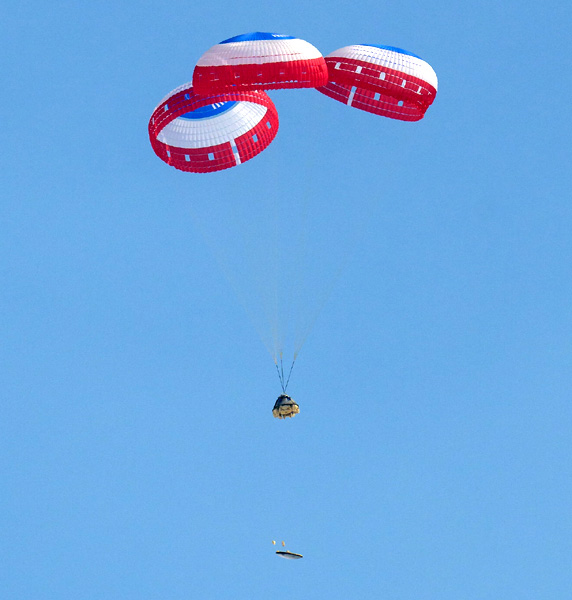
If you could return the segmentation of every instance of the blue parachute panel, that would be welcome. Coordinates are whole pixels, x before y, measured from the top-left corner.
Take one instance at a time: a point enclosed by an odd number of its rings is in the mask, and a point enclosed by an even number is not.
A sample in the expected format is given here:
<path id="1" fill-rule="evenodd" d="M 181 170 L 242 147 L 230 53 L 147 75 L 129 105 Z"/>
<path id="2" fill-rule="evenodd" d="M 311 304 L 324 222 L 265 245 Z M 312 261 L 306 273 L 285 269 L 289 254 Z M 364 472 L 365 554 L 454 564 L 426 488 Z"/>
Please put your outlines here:
<path id="1" fill-rule="evenodd" d="M 297 39 L 296 37 L 282 34 L 262 32 L 250 32 L 252 33 L 243 34 L 221 41 L 220 44 L 224 44 L 228 43 L 248 41 L 268 40 L 283 39 Z"/>
<path id="2" fill-rule="evenodd" d="M 234 101 L 229 101 L 227 102 L 221 102 L 204 106 L 193 111 L 182 115 L 179 118 L 194 120 L 203 119 L 209 119 L 218 116 L 231 109 L 238 102 Z"/>

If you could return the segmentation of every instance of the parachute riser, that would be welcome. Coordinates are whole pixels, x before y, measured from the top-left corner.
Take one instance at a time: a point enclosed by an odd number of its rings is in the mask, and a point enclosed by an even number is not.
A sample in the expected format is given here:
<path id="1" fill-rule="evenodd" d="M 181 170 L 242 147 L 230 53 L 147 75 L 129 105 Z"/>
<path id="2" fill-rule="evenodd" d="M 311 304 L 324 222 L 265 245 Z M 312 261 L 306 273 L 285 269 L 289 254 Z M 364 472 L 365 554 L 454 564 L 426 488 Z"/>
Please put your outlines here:
<path id="1" fill-rule="evenodd" d="M 275 360 L 275 364 L 277 371 L 282 390 L 285 395 L 290 380 L 294 365 L 296 360 L 296 355 L 291 364 L 287 377 L 284 376 L 283 361 L 280 357 L 280 367 L 278 364 L 277 360 Z"/>

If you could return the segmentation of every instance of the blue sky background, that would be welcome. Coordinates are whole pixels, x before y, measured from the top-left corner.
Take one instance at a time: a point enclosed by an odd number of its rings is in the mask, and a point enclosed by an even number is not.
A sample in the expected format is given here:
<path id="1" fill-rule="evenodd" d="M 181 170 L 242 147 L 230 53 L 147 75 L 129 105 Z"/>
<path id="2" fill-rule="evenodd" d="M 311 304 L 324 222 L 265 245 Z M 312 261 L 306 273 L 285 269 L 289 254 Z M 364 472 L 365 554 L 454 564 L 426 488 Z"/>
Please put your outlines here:
<path id="1" fill-rule="evenodd" d="M 565 599 L 572 589 L 571 432 L 572 329 L 571 80 L 570 4 L 566 2 L 322 2 L 163 3 L 142 2 L 10 2 L 1 23 L 3 140 L 0 254 L 0 464 L 1 596 L 10 599 L 376 599 Z M 241 167 L 209 176 L 178 173 L 155 157 L 148 142 L 147 120 L 164 94 L 191 78 L 195 61 L 211 45 L 230 36 L 256 30 L 287 33 L 309 40 L 325 54 L 347 44 L 367 42 L 400 46 L 423 56 L 439 74 L 439 94 L 424 120 L 416 124 L 396 122 L 350 109 L 310 90 L 273 92 L 281 128 L 269 150 Z M 272 193 L 283 204 L 305 195 L 328 216 L 313 222 L 312 241 L 323 249 L 326 274 L 347 251 L 351 257 L 299 358 L 290 389 L 303 412 L 288 423 L 274 420 L 269 412 L 280 388 L 271 359 L 195 225 L 198 216 L 216 223 L 208 203 L 234 211 L 249 198 Z M 305 555 L 301 562 L 276 559 L 272 538 Z M 343 230 L 341 245 L 332 244 L 330 218 Z"/>

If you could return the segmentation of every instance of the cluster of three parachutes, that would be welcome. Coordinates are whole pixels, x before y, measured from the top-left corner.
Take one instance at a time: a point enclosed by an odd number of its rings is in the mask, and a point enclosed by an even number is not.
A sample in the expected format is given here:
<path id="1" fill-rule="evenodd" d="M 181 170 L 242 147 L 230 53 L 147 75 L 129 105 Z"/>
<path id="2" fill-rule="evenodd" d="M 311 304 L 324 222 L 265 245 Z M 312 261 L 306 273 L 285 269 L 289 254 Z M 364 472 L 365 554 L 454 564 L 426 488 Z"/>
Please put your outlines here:
<path id="1" fill-rule="evenodd" d="M 416 121 L 422 118 L 435 97 L 437 89 L 437 77 L 431 66 L 419 57 L 402 49 L 389 46 L 361 45 L 346 46 L 324 57 L 312 44 L 298 38 L 280 34 L 256 32 L 227 39 L 209 49 L 199 60 L 194 70 L 192 83 L 183 85 L 169 93 L 153 112 L 149 124 L 149 134 L 153 150 L 162 160 L 180 170 L 199 173 L 218 171 L 238 165 L 256 156 L 272 142 L 277 133 L 279 121 L 276 107 L 264 90 L 284 88 L 315 88 L 323 94 L 350 106 L 375 114 L 406 121 Z"/>

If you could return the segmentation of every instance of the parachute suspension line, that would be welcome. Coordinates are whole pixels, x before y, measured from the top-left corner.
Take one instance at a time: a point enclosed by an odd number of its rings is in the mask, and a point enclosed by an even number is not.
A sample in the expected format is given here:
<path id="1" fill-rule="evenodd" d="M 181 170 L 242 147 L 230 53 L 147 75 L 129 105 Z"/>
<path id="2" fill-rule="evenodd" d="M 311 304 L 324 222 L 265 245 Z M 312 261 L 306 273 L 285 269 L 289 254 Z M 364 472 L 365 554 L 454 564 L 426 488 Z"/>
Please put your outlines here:
<path id="1" fill-rule="evenodd" d="M 266 332 L 266 328 L 262 325 L 258 317 L 259 311 L 254 310 L 250 306 L 248 295 L 241 288 L 240 279 L 231 261 L 231 253 L 220 246 L 216 241 L 223 236 L 209 230 L 204 211 L 201 214 L 198 208 L 189 212 L 195 228 L 202 238 L 205 244 L 210 250 L 213 257 L 220 270 L 237 297 L 259 337 L 269 353 L 276 362 L 277 344 L 276 340 L 272 345 L 272 340 L 269 340 Z M 241 246 L 246 247 L 247 237 L 243 231 L 241 237 Z"/>
<path id="2" fill-rule="evenodd" d="M 288 386 L 292 372 L 296 360 L 296 356 L 295 356 L 292 362 L 285 385 L 284 384 L 283 389 L 284 393 L 286 393 L 286 390 Z"/>
<path id="3" fill-rule="evenodd" d="M 283 391 L 285 394 L 284 378 L 283 359 L 282 353 L 281 352 L 280 359 L 280 363 L 281 379 Z"/>
<path id="4" fill-rule="evenodd" d="M 290 367 L 287 377 L 285 377 L 283 365 L 283 360 L 281 355 L 280 360 L 280 367 L 277 362 L 279 361 L 275 360 L 275 364 L 277 371 L 282 390 L 283 394 L 286 394 L 286 392 L 290 379 L 297 356 L 295 355 Z"/>
<path id="5" fill-rule="evenodd" d="M 281 369 L 278 365 L 277 361 L 275 359 L 275 364 L 277 369 L 278 375 L 282 390 L 283 394 L 285 392 L 284 378 L 283 371 L 281 373 Z M 282 358 L 281 360 L 281 366 L 282 364 Z"/>

